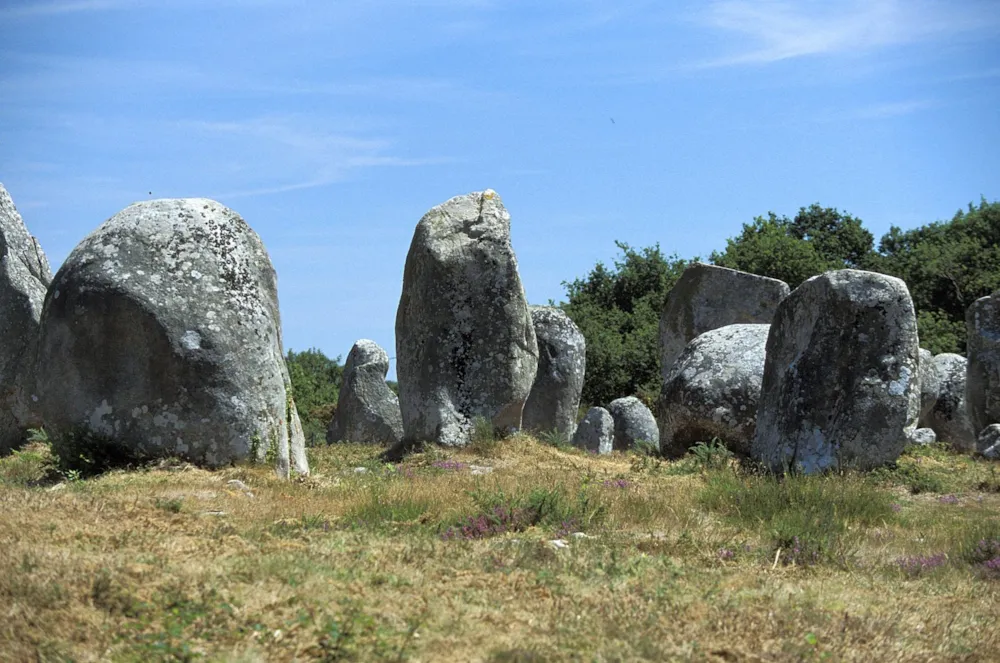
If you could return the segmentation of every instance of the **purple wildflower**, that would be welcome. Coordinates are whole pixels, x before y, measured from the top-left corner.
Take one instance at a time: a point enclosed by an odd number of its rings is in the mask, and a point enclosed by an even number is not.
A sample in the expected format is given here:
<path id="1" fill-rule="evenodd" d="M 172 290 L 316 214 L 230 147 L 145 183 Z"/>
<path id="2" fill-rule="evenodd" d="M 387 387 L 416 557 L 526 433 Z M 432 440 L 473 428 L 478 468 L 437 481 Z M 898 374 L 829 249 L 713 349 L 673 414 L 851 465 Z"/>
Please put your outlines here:
<path id="1" fill-rule="evenodd" d="M 902 508 L 900 504 L 894 503 L 891 506 L 892 510 L 896 513 L 900 512 Z"/>
<path id="2" fill-rule="evenodd" d="M 612 487 L 622 489 L 628 488 L 632 484 L 624 478 L 618 478 L 620 479 L 607 480 L 603 481 L 602 485 L 606 487 Z"/>
<path id="3" fill-rule="evenodd" d="M 943 552 L 938 554 L 929 556 L 910 556 L 898 558 L 895 564 L 905 573 L 911 576 L 915 576 L 925 571 L 929 571 L 944 565 L 947 561 L 947 557 Z"/>
<path id="4" fill-rule="evenodd" d="M 732 560 L 735 556 L 735 552 L 729 549 L 725 548 L 721 548 L 716 552 L 720 560 Z"/>
<path id="5" fill-rule="evenodd" d="M 467 464 L 458 461 L 448 460 L 443 461 L 437 461 L 432 463 L 432 467 L 445 470 L 459 471 L 466 468 Z"/>
<path id="6" fill-rule="evenodd" d="M 939 502 L 943 504 L 958 504 L 959 500 L 956 496 L 952 495 L 944 495 L 939 498 Z"/>

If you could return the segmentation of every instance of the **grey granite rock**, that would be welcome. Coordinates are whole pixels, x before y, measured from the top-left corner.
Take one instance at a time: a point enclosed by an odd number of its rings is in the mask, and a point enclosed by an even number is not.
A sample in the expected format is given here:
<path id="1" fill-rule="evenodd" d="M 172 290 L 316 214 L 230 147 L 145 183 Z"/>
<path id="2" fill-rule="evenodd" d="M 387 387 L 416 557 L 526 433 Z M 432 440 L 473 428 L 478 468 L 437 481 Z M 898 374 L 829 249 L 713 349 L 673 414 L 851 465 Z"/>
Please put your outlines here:
<path id="1" fill-rule="evenodd" d="M 274 457 L 279 474 L 308 473 L 302 430 L 292 397 L 283 353 L 275 272 L 261 240 L 237 213 L 209 199 L 167 199 L 135 203 L 102 224 L 75 248 L 50 285 L 41 317 L 37 385 L 40 410 L 49 434 L 64 435 L 83 430 L 98 440 L 127 445 L 136 455 L 153 457 L 176 456 L 213 468 L 251 457 Z"/>
<path id="2" fill-rule="evenodd" d="M 349 353 L 345 364 L 336 412 L 328 429 L 326 442 L 331 443 L 344 441 L 389 446 L 399 443 L 402 438 L 403 428 L 398 398 L 389 388 L 385 380 L 389 367 L 389 357 L 385 350 L 372 340 L 363 339 L 356 342 Z"/>
<path id="3" fill-rule="evenodd" d="M 856 269 L 830 272 L 807 280 L 779 305 L 767 340 L 765 368 L 752 456 L 776 472 L 788 467 L 810 473 L 841 468 L 870 469 L 895 460 L 908 442 L 907 429 L 915 429 L 920 406 L 917 330 L 913 305 L 905 283 L 896 278 Z"/>
<path id="4" fill-rule="evenodd" d="M 560 308 L 533 305 L 530 309 L 539 351 L 538 370 L 530 393 L 524 405 L 522 427 L 526 430 L 542 433 L 554 431 L 567 441 L 571 440 L 575 431 L 586 366 L 586 343 L 583 335 L 575 324 Z"/>
<path id="5" fill-rule="evenodd" d="M 592 407 L 578 425 L 572 441 L 573 446 L 600 454 L 607 454 L 612 451 L 615 431 L 614 417 L 605 409 L 600 407 Z"/>

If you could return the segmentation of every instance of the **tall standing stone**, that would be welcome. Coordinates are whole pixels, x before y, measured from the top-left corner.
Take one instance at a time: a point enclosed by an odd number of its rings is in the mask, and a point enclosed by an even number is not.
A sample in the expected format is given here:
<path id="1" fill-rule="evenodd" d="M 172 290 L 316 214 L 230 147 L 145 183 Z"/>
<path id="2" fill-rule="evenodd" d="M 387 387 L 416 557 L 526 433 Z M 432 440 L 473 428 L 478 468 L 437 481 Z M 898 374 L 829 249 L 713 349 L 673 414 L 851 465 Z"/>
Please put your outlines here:
<path id="1" fill-rule="evenodd" d="M 53 277 L 48 262 L 36 239 L 29 234 L 7 190 L 0 184 L 0 436 L 0 455 L 23 443 L 26 428 L 37 424 L 30 393 L 33 388 L 33 364 L 38 335 L 39 321 L 47 287 Z"/>
<path id="2" fill-rule="evenodd" d="M 752 455 L 774 471 L 793 467 L 809 473 L 838 468 L 870 469 L 896 459 L 905 446 L 918 418 L 920 404 L 917 332 L 913 305 L 905 283 L 896 278 L 859 270 L 840 270 L 813 277 L 801 285 L 778 307 L 767 342 L 764 374 Z"/>
<path id="3" fill-rule="evenodd" d="M 538 347 L 539 356 L 537 374 L 523 411 L 523 429 L 539 432 L 555 431 L 567 441 L 571 440 L 576 428 L 580 399 L 584 383 L 586 362 L 586 341 L 576 324 L 559 308 L 533 305 L 530 310 Z"/>
<path id="4" fill-rule="evenodd" d="M 728 325 L 761 323 L 770 324 L 778 305 L 789 293 L 789 286 L 782 281 L 703 263 L 694 263 L 687 268 L 667 295 L 660 319 L 659 335 L 663 383 L 668 381 L 674 363 L 690 341 L 702 333 Z"/>
<path id="5" fill-rule="evenodd" d="M 920 413 L 919 418 L 922 426 L 926 417 L 930 412 L 937 400 L 940 387 L 938 373 L 935 369 L 934 358 L 933 354 L 922 347 L 919 351 L 919 373 L 921 398 Z"/>
<path id="6" fill-rule="evenodd" d="M 967 351 L 968 357 L 966 387 L 966 398 L 969 416 L 973 427 L 978 433 L 991 424 L 1000 423 L 1000 292 L 978 299 L 969 308 L 966 315 L 967 331 Z"/>
<path id="7" fill-rule="evenodd" d="M 37 383 L 40 410 L 49 432 L 59 436 L 87 432 L 95 443 L 125 445 L 139 457 L 177 456 L 213 468 L 252 457 L 274 459 L 280 474 L 308 472 L 302 431 L 292 396 L 282 346 L 276 275 L 261 240 L 236 212 L 208 199 L 168 199 L 135 203 L 108 220 L 78 245 L 52 280 L 41 317 Z"/>
<path id="8" fill-rule="evenodd" d="M 935 386 L 935 398 L 930 408 L 923 416 L 921 425 L 933 430 L 938 440 L 946 442 L 959 451 L 976 451 L 976 433 L 969 419 L 966 402 L 966 384 L 967 360 L 959 354 L 943 353 L 933 357 L 931 361 L 932 381 Z"/>
<path id="9" fill-rule="evenodd" d="M 473 420 L 481 416 L 503 431 L 521 428 L 522 412 L 536 374 L 538 354 L 535 334 L 510 239 L 510 217 L 496 192 L 489 190 L 456 197 L 432 209 L 418 222 L 407 257 L 396 321 L 397 370 L 405 445 L 430 441 L 447 446 L 463 446 L 469 442 Z"/>
<path id="10" fill-rule="evenodd" d="M 347 442 L 393 446 L 402 439 L 402 422 L 398 398 L 389 388 L 385 380 L 389 367 L 389 357 L 385 350 L 372 340 L 363 339 L 356 342 L 347 357 L 335 415 L 330 424 L 327 434 L 327 443 Z"/>
<path id="11" fill-rule="evenodd" d="M 663 385 L 659 406 L 661 452 L 674 458 L 684 455 L 690 447 L 700 442 L 707 443 L 718 437 L 730 451 L 747 457 L 754 436 L 765 362 L 765 352 L 770 324 L 740 324 L 724 326 L 701 334 L 691 341 L 676 362 L 670 379 Z"/>

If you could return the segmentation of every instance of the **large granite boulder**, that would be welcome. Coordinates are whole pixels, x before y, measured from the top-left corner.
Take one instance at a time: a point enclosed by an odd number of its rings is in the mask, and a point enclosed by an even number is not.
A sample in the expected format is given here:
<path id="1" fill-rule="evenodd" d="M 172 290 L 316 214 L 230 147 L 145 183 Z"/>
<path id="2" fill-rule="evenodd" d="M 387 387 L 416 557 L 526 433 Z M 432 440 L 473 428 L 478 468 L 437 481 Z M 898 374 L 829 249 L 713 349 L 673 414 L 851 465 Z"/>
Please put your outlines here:
<path id="1" fill-rule="evenodd" d="M 7 190 L 0 183 L 0 338 L 4 339 L 0 345 L 0 455 L 23 444 L 25 430 L 38 424 L 31 398 L 33 383 L 33 365 L 38 335 L 39 321 L 47 287 L 53 277 L 48 262 L 36 239 L 29 234 Z"/>
<path id="2" fill-rule="evenodd" d="M 938 375 L 935 369 L 932 352 L 922 348 L 919 351 L 919 368 L 920 390 L 921 395 L 919 420 L 921 425 L 924 425 L 924 420 L 934 406 L 937 399 L 939 390 Z"/>
<path id="3" fill-rule="evenodd" d="M 839 270 L 808 279 L 779 305 L 768 337 L 756 431 L 751 448 L 752 456 L 774 471 L 790 468 L 809 473 L 841 468 L 870 469 L 898 458 L 917 422 L 920 402 L 917 329 L 912 301 L 904 282 L 894 277 L 857 270 Z"/>
<path id="4" fill-rule="evenodd" d="M 456 197 L 430 210 L 417 225 L 405 264 L 402 291 L 396 319 L 396 358 L 405 446 L 427 442 L 460 447 L 469 442 L 473 418 L 483 417 L 501 431 L 521 428 L 522 411 L 536 374 L 538 355 L 535 333 L 510 240 L 510 217 L 496 192 L 489 190 Z"/>
<path id="5" fill-rule="evenodd" d="M 939 441 L 950 443 L 957 451 L 976 451 L 976 433 L 970 421 L 966 405 L 966 383 L 967 361 L 965 357 L 951 353 L 943 353 L 933 357 L 931 365 L 936 392 L 936 396 L 928 412 L 922 417 L 920 425 L 933 429 Z"/>
<path id="6" fill-rule="evenodd" d="M 770 324 L 740 324 L 725 326 L 702 334 L 691 341 L 676 361 L 670 380 L 663 385 L 659 406 L 661 452 L 670 457 L 682 457 L 690 447 L 700 442 L 708 443 L 717 436 L 733 453 L 748 456 L 756 427 L 757 412 L 765 363 L 765 351 Z"/>
<path id="7" fill-rule="evenodd" d="M 342 441 L 390 446 L 397 444 L 402 439 L 403 429 L 398 398 L 387 385 L 385 380 L 389 367 L 389 357 L 385 350 L 372 340 L 363 339 L 356 342 L 347 357 L 335 415 L 330 423 L 327 433 L 327 443 L 333 443 Z"/>
<path id="8" fill-rule="evenodd" d="M 609 454 L 613 449 L 615 423 L 613 417 L 606 409 L 599 407 L 591 407 L 577 427 L 572 440 L 572 446 L 599 454 Z"/>
<path id="9" fill-rule="evenodd" d="M 967 311 L 966 317 L 967 331 L 967 352 L 968 358 L 966 384 L 966 397 L 968 412 L 973 429 L 979 431 L 994 423 L 1000 423 L 1000 292 L 976 300 Z"/>
<path id="10" fill-rule="evenodd" d="M 530 311 L 538 347 L 538 367 L 536 376 L 523 410 L 522 427 L 526 430 L 541 432 L 555 431 L 568 442 L 574 435 L 585 375 L 586 357 L 586 343 L 583 335 L 573 321 L 559 308 L 544 306 L 531 306 Z"/>
<path id="11" fill-rule="evenodd" d="M 308 472 L 302 430 L 294 404 L 283 354 L 275 271 L 260 239 L 236 212 L 206 198 L 141 201 L 126 208 L 86 237 L 72 252 L 50 285 L 42 314 L 37 373 L 38 404 L 48 432 L 57 435 L 87 435 L 91 444 L 124 445 L 138 457 L 177 456 L 206 467 L 217 467 L 250 458 L 274 458 L 279 473 Z"/>
<path id="12" fill-rule="evenodd" d="M 668 381 L 675 361 L 692 339 L 710 330 L 733 324 L 770 324 L 778 305 L 789 293 L 789 286 L 782 281 L 716 266 L 699 263 L 694 263 L 686 269 L 667 295 L 660 318 L 659 337 L 663 383 Z"/>
<path id="13" fill-rule="evenodd" d="M 607 408 L 614 421 L 614 430 L 613 449 L 624 451 L 631 449 L 640 444 L 649 445 L 658 451 L 660 447 L 660 438 L 657 423 L 651 411 L 641 400 L 634 396 L 614 399 Z"/>

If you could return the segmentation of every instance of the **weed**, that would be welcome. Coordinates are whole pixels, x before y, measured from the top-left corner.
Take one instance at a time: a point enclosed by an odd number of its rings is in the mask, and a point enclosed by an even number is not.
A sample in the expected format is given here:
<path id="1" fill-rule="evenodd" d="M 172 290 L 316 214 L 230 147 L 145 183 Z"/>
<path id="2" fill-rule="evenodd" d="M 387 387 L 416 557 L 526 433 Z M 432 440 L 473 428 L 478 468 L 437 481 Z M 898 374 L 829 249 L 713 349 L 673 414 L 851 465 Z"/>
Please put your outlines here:
<path id="1" fill-rule="evenodd" d="M 544 444 L 559 449 L 566 449 L 570 447 L 571 443 L 567 435 L 557 429 L 552 429 L 538 434 L 537 439 Z"/>
<path id="2" fill-rule="evenodd" d="M 501 435 L 490 420 L 481 416 L 475 416 L 470 423 L 470 433 L 468 449 L 475 454 L 482 457 L 495 457 L 499 452 Z"/>
<path id="3" fill-rule="evenodd" d="M 163 499 L 159 498 L 154 501 L 156 507 L 165 511 L 176 514 L 181 512 L 183 505 L 183 499 L 178 498 Z"/>
<path id="4" fill-rule="evenodd" d="M 696 463 L 703 471 L 707 471 L 715 469 L 722 469 L 729 466 L 730 462 L 733 458 L 732 452 L 728 450 L 722 441 L 716 437 L 707 444 L 700 442 L 693 446 L 689 450 L 689 454 L 694 457 Z"/>
<path id="5" fill-rule="evenodd" d="M 0 459 L 0 483 L 16 486 L 35 486 L 45 482 L 51 478 L 55 472 L 55 461 L 47 443 L 29 439 L 28 444 L 25 448 L 13 451 L 10 455 Z"/>
<path id="6" fill-rule="evenodd" d="M 350 510 L 345 516 L 345 521 L 352 526 L 361 526 L 378 528 L 416 521 L 424 515 L 431 506 L 428 502 L 401 491 L 391 491 L 383 484 L 376 483 L 369 487 L 365 500 Z"/>
<path id="7" fill-rule="evenodd" d="M 113 469 L 126 468 L 136 468 L 150 459 L 125 442 L 90 430 L 80 426 L 68 432 L 55 435 L 50 438 L 51 451 L 58 468 L 67 478 L 71 478 L 71 473 L 75 473 L 74 478 L 85 478 L 95 476 Z"/>

